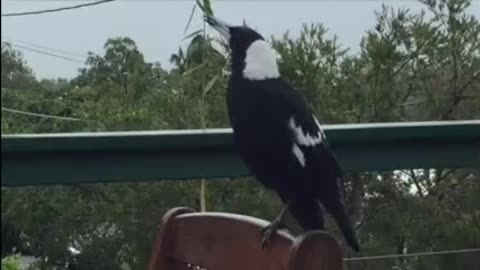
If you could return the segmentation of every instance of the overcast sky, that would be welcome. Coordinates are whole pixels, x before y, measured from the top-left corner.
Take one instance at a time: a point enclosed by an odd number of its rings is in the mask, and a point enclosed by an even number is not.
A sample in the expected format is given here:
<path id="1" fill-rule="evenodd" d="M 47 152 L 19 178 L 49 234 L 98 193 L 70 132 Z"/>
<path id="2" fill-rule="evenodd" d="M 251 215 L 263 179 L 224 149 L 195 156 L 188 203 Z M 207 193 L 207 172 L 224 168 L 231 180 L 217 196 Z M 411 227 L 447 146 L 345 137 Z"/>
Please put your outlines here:
<path id="1" fill-rule="evenodd" d="M 158 61 L 168 67 L 168 57 L 182 45 L 183 31 L 195 0 L 120 0 L 112 3 L 78 9 L 48 14 L 17 17 L 2 17 L 2 41 L 10 41 L 23 46 L 32 47 L 28 43 L 69 52 L 68 57 L 84 60 L 89 50 L 101 54 L 103 45 L 109 37 L 126 36 L 133 38 L 149 62 Z M 382 3 L 397 7 L 407 7 L 417 13 L 423 6 L 415 0 L 390 0 L 386 1 L 368 0 L 346 0 L 328 1 L 322 0 L 299 1 L 213 0 L 213 7 L 216 15 L 226 21 L 240 24 L 244 18 L 248 24 L 256 28 L 265 36 L 273 35 L 278 36 L 289 30 L 293 36 L 299 32 L 302 23 L 321 22 L 328 28 L 331 35 L 336 34 L 344 45 L 354 51 L 358 50 L 360 39 L 375 23 L 374 10 L 379 10 Z M 20 49 L 39 78 L 74 77 L 82 64 L 52 57 Z M 85 1 L 53 0 L 2 0 L 2 13 L 37 10 L 78 4 Z M 189 29 L 195 30 L 201 27 L 201 16 L 198 11 Z M 471 11 L 480 14 L 480 1 L 474 1 Z"/>

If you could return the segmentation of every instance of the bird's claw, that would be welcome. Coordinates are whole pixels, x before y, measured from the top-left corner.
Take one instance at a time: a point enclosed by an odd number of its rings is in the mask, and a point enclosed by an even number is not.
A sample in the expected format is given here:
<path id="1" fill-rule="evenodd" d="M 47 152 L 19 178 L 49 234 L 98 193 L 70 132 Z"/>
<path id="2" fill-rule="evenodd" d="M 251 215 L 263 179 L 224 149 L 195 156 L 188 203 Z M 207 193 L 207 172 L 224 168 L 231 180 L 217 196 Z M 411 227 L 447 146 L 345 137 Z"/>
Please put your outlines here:
<path id="1" fill-rule="evenodd" d="M 262 239 L 261 246 L 263 250 L 269 243 L 271 239 L 273 233 L 277 231 L 279 228 L 281 224 L 281 221 L 277 219 L 270 224 L 261 229 Z"/>

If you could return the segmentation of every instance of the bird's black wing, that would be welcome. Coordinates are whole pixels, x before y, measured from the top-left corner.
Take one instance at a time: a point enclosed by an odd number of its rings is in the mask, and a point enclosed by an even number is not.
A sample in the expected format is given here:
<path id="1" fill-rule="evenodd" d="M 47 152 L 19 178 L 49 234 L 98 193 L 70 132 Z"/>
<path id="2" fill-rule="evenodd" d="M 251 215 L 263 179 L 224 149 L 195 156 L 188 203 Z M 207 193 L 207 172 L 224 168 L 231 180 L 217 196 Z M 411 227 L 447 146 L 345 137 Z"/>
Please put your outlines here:
<path id="1" fill-rule="evenodd" d="M 336 185 L 338 181 L 343 175 L 343 171 L 338 161 L 328 145 L 327 139 L 318 120 L 299 93 L 291 88 L 288 84 L 284 82 L 284 87 L 281 87 L 285 106 L 289 108 L 289 113 L 286 124 L 291 135 L 292 145 L 292 152 L 296 157 L 302 166 L 307 169 L 315 181 L 322 181 L 322 184 L 328 184 L 325 182 L 331 182 Z"/>
<path id="2" fill-rule="evenodd" d="M 299 94 L 289 86 L 282 88 L 284 99 L 290 108 L 291 115 L 288 120 L 288 128 L 292 136 L 292 152 L 295 156 L 302 167 L 304 167 L 310 177 L 310 181 L 309 186 L 317 191 L 318 197 L 327 211 L 333 216 L 343 233 L 348 243 L 354 250 L 359 251 L 359 245 L 351 221 L 347 214 L 343 200 L 340 187 L 340 183 L 343 173 L 341 168 L 334 154 L 330 149 L 327 142 L 326 137 L 317 119 Z"/>

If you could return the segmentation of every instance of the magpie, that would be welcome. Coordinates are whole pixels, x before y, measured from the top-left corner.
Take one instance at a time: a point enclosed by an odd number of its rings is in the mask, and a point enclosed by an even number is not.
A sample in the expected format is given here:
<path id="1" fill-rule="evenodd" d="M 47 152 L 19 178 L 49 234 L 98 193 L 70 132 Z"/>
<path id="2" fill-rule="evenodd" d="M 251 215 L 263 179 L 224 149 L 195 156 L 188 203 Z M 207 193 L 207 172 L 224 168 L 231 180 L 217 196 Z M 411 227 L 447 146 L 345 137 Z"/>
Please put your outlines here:
<path id="1" fill-rule="evenodd" d="M 266 188 L 276 191 L 285 205 L 280 213 L 269 225 L 262 229 L 262 247 L 266 246 L 273 232 L 280 228 L 284 214 L 288 210 L 305 230 L 323 230 L 325 225 L 321 206 L 332 215 L 350 247 L 358 252 L 359 246 L 353 227 L 344 205 L 339 183 L 343 176 L 342 169 L 327 143 L 326 137 L 317 119 L 300 94 L 295 90 L 281 77 L 277 63 L 277 53 L 261 35 L 247 26 L 232 26 L 215 17 L 206 15 L 204 20 L 228 41 L 231 55 L 231 69 L 226 98 L 229 120 L 233 130 L 234 143 L 247 167 Z"/>

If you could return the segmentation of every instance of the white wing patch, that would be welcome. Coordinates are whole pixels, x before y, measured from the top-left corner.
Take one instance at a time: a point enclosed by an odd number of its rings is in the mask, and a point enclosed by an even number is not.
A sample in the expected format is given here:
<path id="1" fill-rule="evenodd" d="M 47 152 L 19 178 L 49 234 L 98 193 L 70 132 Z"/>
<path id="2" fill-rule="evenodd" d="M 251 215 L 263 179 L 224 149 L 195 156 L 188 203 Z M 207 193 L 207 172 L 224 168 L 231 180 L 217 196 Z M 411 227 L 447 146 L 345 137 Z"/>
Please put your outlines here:
<path id="1" fill-rule="evenodd" d="M 245 63 L 245 67 L 243 71 L 243 77 L 250 80 L 260 80 L 280 78 L 280 74 L 277 63 L 278 53 L 266 42 L 262 40 L 256 40 L 249 46 L 246 52 Z"/>
<path id="2" fill-rule="evenodd" d="M 302 151 L 296 143 L 294 143 L 292 149 L 293 153 L 302 166 L 303 167 L 305 167 L 305 162 L 306 164 L 305 157 Z"/>
<path id="3" fill-rule="evenodd" d="M 304 154 L 298 145 L 311 147 L 320 144 L 325 136 L 323 132 L 317 119 L 313 116 L 316 123 L 319 129 L 317 134 L 312 135 L 303 131 L 302 127 L 298 125 L 293 117 L 290 118 L 289 123 L 289 127 L 292 131 L 294 135 L 295 141 L 292 146 L 292 151 L 295 156 L 302 166 L 305 167 L 306 162 Z"/>
<path id="4" fill-rule="evenodd" d="M 300 145 L 309 146 L 313 146 L 318 144 L 322 142 L 323 138 L 324 135 L 322 130 L 320 127 L 319 122 L 315 119 L 316 124 L 319 128 L 319 132 L 317 134 L 313 135 L 304 132 L 302 128 L 303 127 L 298 126 L 295 121 L 293 117 L 291 117 L 289 122 L 289 126 L 292 130 L 295 136 L 296 142 Z"/>

